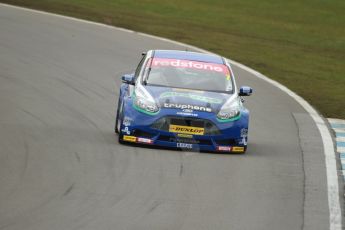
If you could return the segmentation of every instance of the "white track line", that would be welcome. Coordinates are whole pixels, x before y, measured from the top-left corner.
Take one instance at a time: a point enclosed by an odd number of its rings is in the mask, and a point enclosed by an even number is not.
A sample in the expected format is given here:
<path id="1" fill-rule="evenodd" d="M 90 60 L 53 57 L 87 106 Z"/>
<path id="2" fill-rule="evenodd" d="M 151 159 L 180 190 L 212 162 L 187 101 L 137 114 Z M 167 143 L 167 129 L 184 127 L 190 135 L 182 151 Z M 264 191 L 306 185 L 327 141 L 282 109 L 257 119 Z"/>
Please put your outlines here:
<path id="1" fill-rule="evenodd" d="M 327 175 L 328 197 L 328 201 L 330 217 L 330 230 L 342 230 L 342 221 L 339 194 L 339 189 L 336 162 L 336 156 L 331 134 L 325 122 L 322 118 L 310 104 L 301 97 L 283 85 L 244 65 L 233 60 L 229 60 L 230 63 L 237 66 L 242 69 L 271 84 L 280 89 L 296 100 L 310 115 L 312 117 L 318 128 L 323 141 L 325 161 Z M 178 45 L 184 46 L 187 48 L 210 54 L 212 52 L 190 45 L 164 38 L 134 31 L 126 29 L 89 21 L 61 15 L 21 7 L 0 3 L 0 6 L 15 8 L 28 11 L 62 18 L 66 19 L 100 26 L 112 29 L 114 29 L 130 33 L 136 33 L 139 35 L 172 43 Z"/>

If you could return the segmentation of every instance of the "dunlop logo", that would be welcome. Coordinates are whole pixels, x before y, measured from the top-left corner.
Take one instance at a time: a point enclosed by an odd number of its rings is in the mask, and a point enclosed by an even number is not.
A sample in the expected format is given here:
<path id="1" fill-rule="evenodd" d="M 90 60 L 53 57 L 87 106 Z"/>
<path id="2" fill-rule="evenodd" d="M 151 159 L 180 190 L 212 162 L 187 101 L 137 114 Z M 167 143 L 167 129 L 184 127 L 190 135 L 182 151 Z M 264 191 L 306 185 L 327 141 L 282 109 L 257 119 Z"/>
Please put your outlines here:
<path id="1" fill-rule="evenodd" d="M 180 133 L 187 134 L 200 135 L 204 135 L 204 128 L 195 127 L 183 126 L 174 125 L 170 125 L 169 128 L 169 132 Z"/>

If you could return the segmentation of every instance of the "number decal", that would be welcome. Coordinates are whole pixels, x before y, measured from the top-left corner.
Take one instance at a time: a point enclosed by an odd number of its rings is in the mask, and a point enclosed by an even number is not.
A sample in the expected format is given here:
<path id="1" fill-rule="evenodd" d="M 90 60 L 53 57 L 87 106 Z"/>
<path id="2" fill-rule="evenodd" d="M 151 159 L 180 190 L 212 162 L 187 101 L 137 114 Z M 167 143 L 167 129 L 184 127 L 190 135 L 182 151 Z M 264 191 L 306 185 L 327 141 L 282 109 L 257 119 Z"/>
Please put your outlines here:
<path id="1" fill-rule="evenodd" d="M 193 144 L 192 146 L 192 144 L 182 143 L 177 143 L 177 147 L 179 148 L 183 148 L 192 149 Z"/>

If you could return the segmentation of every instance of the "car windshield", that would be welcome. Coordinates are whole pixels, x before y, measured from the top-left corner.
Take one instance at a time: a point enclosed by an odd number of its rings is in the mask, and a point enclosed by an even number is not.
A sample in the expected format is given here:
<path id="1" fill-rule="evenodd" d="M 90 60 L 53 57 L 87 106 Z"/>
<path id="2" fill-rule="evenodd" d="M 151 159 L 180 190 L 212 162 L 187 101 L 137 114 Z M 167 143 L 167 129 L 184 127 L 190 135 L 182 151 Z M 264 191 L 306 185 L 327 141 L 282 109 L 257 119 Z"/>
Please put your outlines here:
<path id="1" fill-rule="evenodd" d="M 200 90 L 221 92 L 232 93 L 233 89 L 233 84 L 231 75 L 229 69 L 226 65 L 220 64 L 186 60 L 170 59 L 154 58 L 149 60 L 144 75 L 144 80 L 147 85 L 166 86 L 176 88 L 182 88 Z"/>

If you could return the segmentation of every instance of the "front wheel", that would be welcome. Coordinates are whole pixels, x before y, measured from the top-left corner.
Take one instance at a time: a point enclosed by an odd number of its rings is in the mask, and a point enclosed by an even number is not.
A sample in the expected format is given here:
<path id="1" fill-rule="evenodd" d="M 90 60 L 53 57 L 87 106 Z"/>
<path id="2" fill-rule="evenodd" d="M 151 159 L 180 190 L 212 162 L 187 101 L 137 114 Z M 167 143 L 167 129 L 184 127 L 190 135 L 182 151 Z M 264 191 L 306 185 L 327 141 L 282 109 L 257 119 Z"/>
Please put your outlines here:
<path id="1" fill-rule="evenodd" d="M 123 135 L 121 131 L 120 132 L 121 127 L 121 123 L 122 121 L 120 119 L 120 113 L 117 114 L 117 115 L 115 127 L 115 131 L 118 135 L 118 141 L 120 144 L 124 143 L 123 139 Z"/>
<path id="2" fill-rule="evenodd" d="M 119 120 L 118 116 L 118 112 L 117 110 L 117 115 L 116 116 L 114 129 L 115 133 L 119 134 L 117 133 L 119 133 L 118 123 L 119 124 L 118 118 Z"/>
<path id="3" fill-rule="evenodd" d="M 118 141 L 121 145 L 122 144 L 124 143 L 123 138 L 123 134 L 121 133 L 119 133 L 118 137 Z"/>
<path id="4" fill-rule="evenodd" d="M 120 112 L 122 109 L 122 104 L 119 103 L 121 103 L 120 98 L 121 97 L 119 97 L 117 109 L 115 122 L 115 126 L 114 129 L 115 133 L 119 133 L 120 131 L 121 121 L 119 121 L 120 117 Z"/>

